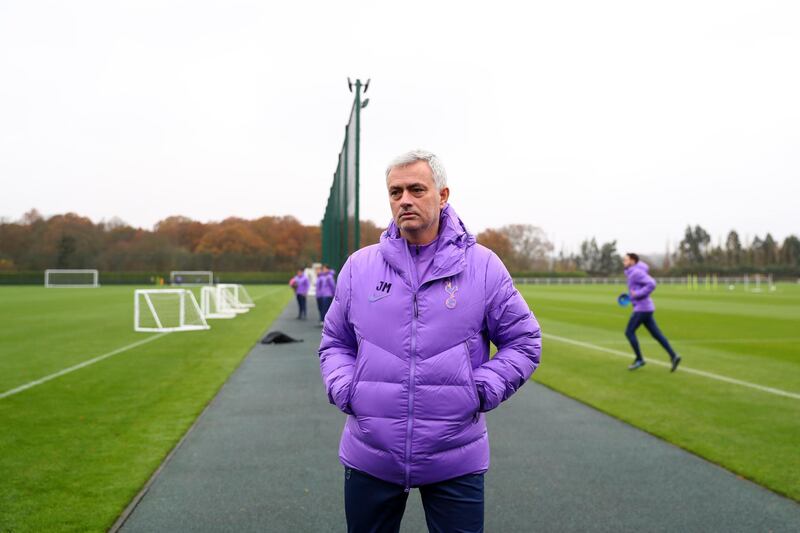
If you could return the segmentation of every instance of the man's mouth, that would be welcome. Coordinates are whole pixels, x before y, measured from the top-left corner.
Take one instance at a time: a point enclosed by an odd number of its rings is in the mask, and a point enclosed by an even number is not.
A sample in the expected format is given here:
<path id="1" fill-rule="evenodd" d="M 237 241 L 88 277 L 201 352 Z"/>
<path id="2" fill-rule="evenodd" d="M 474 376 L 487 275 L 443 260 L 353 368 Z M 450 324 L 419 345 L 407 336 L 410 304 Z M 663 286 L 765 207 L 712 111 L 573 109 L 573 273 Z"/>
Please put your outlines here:
<path id="1" fill-rule="evenodd" d="M 416 214 L 415 213 L 405 212 L 407 213 L 402 213 L 400 216 L 401 219 L 416 216 Z"/>

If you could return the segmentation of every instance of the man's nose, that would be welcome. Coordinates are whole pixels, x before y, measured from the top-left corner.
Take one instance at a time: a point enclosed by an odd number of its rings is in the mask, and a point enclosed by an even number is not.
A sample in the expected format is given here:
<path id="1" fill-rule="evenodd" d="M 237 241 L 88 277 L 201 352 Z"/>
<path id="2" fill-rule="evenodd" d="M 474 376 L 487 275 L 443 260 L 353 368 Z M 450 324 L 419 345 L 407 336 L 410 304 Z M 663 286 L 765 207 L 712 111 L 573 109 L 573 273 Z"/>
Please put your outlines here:
<path id="1" fill-rule="evenodd" d="M 400 201 L 400 205 L 403 206 L 408 206 L 412 205 L 412 196 L 410 192 L 406 190 L 405 192 L 404 190 Z"/>

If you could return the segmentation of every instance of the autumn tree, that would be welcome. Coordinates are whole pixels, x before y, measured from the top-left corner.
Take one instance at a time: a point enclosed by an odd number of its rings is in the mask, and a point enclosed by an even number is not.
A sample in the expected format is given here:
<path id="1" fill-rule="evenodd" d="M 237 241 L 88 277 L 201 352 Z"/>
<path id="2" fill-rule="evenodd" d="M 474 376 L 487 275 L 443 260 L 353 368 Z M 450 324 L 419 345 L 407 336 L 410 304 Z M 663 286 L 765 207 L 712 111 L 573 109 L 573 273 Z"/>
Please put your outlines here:
<path id="1" fill-rule="evenodd" d="M 498 231 L 506 236 L 511 245 L 513 252 L 507 266 L 509 270 L 516 271 L 549 270 L 549 254 L 554 250 L 554 245 L 549 241 L 541 228 L 528 224 L 513 224 L 501 227 Z"/>
<path id="2" fill-rule="evenodd" d="M 477 242 L 485 246 L 494 252 L 506 265 L 509 269 L 514 259 L 514 251 L 513 246 L 507 235 L 500 231 L 493 229 L 487 229 L 476 236 Z"/>
<path id="3" fill-rule="evenodd" d="M 360 244 L 362 247 L 378 243 L 383 232 L 384 228 L 380 227 L 370 220 L 360 221 Z"/>
<path id="4" fill-rule="evenodd" d="M 97 268 L 104 271 L 163 272 L 173 270 L 268 271 L 286 271 L 321 260 L 320 229 L 318 225 L 306 226 L 293 216 L 266 216 L 251 220 L 233 217 L 217 222 L 204 223 L 181 216 L 170 216 L 158 222 L 152 230 L 133 227 L 117 217 L 96 223 L 73 212 L 47 217 L 31 209 L 16 221 L 0 220 L 0 271 L 41 270 L 48 268 Z M 552 258 L 553 246 L 541 229 L 533 225 L 516 224 L 486 230 L 477 235 L 478 242 L 493 250 L 512 272 L 553 269 L 560 271 L 579 269 L 598 274 L 608 275 L 620 271 L 620 260 L 615 241 L 600 243 L 594 238 L 585 240 L 581 245 L 580 253 L 574 256 L 561 252 L 556 258 Z M 687 227 L 676 256 L 680 268 L 726 269 L 735 272 L 738 268 L 783 269 L 800 269 L 800 238 L 791 234 L 780 243 L 769 233 L 762 237 L 757 236 L 749 243 L 743 243 L 735 229 L 729 232 L 726 239 L 714 247 L 710 246 L 710 236 L 701 226 Z M 383 230 L 371 221 L 361 221 L 361 246 L 377 243 Z"/>

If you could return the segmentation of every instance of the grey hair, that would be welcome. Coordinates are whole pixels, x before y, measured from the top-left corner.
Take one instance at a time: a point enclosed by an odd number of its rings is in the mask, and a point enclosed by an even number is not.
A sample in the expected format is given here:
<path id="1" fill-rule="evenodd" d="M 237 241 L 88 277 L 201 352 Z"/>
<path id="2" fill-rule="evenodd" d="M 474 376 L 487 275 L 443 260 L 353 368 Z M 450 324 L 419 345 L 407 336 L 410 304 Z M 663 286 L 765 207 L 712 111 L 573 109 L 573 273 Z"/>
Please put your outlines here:
<path id="1" fill-rule="evenodd" d="M 395 158 L 386 168 L 386 178 L 388 179 L 390 173 L 394 168 L 407 166 L 419 161 L 426 161 L 432 172 L 434 183 L 439 191 L 447 187 L 447 177 L 445 169 L 439 158 L 431 152 L 419 149 L 407 152 Z"/>

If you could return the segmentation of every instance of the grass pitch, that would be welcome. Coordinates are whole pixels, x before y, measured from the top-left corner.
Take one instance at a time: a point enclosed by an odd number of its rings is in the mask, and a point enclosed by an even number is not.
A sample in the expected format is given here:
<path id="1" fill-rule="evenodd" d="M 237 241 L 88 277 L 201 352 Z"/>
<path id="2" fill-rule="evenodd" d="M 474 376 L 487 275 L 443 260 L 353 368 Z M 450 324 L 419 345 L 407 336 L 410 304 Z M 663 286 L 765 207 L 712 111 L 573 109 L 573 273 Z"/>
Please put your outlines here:
<path id="1" fill-rule="evenodd" d="M 104 531 L 109 527 L 150 476 L 292 296 L 287 287 L 253 286 L 248 289 L 258 306 L 233 320 L 213 320 L 211 330 L 165 334 L 135 333 L 133 329 L 133 287 L 104 287 L 97 289 L 47 289 L 40 287 L 2 287 L 0 294 L 0 394 L 63 369 L 136 342 L 159 335 L 155 339 L 68 374 L 0 400 L 0 531 Z"/>
<path id="2" fill-rule="evenodd" d="M 800 501 L 800 301 L 800 285 L 780 284 L 777 292 L 747 293 L 740 287 L 735 290 L 691 291 L 683 287 L 662 285 L 655 291 L 656 321 L 684 362 L 674 375 L 666 368 L 652 364 L 634 372 L 626 370 L 634 355 L 623 333 L 632 308 L 620 308 L 615 301 L 624 286 L 518 286 L 542 325 L 544 336 L 543 364 L 535 376 L 535 380 L 708 459 L 784 495 Z M 667 355 L 642 326 L 637 333 L 647 362 L 669 362 Z M 691 373 L 684 369 L 692 369 L 794 394 L 792 398 Z"/>
<path id="3" fill-rule="evenodd" d="M 543 326 L 545 345 L 543 364 L 534 379 L 704 457 L 776 491 L 800 501 L 800 400 L 687 372 L 688 368 L 798 395 L 800 387 L 800 286 L 784 284 L 774 293 L 688 291 L 682 287 L 660 286 L 655 293 L 658 323 L 685 361 L 676 374 L 654 364 L 632 373 L 625 368 L 633 357 L 623 333 L 631 308 L 619 308 L 614 301 L 622 286 L 519 286 Z M 0 531 L 105 531 L 178 441 L 254 343 L 292 297 L 288 288 L 250 287 L 258 307 L 234 320 L 215 320 L 210 331 L 167 334 L 76 371 L 0 400 Z M 0 287 L 0 394 L 92 358 L 156 335 L 132 332 L 133 287 L 105 287 L 98 289 L 46 289 L 39 287 Z M 647 361 L 668 361 L 666 355 L 641 327 L 639 335 Z"/>

